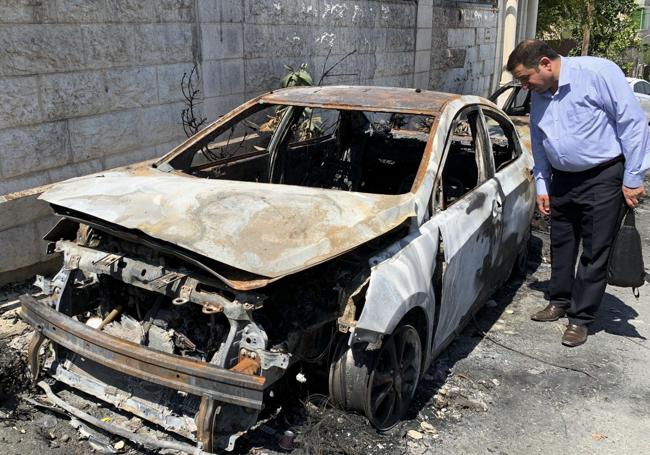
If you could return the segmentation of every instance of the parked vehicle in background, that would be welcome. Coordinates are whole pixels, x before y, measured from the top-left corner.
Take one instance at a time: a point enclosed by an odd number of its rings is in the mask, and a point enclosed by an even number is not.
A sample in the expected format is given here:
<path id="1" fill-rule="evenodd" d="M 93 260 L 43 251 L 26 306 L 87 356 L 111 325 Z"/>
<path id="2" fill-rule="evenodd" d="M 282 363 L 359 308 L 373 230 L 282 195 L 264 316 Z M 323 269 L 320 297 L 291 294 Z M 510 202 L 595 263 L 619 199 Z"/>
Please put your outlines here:
<path id="1" fill-rule="evenodd" d="M 632 87 L 634 92 L 642 107 L 650 121 L 650 82 L 642 79 L 632 78 L 626 78 L 628 82 Z"/>
<path id="2" fill-rule="evenodd" d="M 296 379 L 327 378 L 331 400 L 339 406 L 364 413 L 377 429 L 391 428 L 405 413 L 425 370 L 484 301 L 515 271 L 525 272 L 530 220 L 535 202 L 531 156 L 508 116 L 487 99 L 410 89 L 334 86 L 281 89 L 249 101 L 210 125 L 151 166 L 99 173 L 57 184 L 42 196 L 62 218 L 47 236 L 50 251 L 64 254 L 64 266 L 52 280 L 38 279 L 46 297 L 22 296 L 22 316 L 37 330 L 29 352 L 31 372 L 38 378 L 40 369 L 39 348 L 46 339 L 53 342 L 45 363 L 48 375 L 69 386 L 196 443 L 203 452 L 232 447 L 236 437 L 255 423 L 270 397 L 295 386 Z M 152 435 L 143 427 L 134 432 L 122 418 L 103 424 L 103 428 L 148 446 L 196 452 L 195 447 Z M 93 421 L 86 413 L 65 403 L 44 385 L 51 399 L 82 420 Z"/>
<path id="3" fill-rule="evenodd" d="M 646 80 L 635 78 L 630 78 L 626 78 L 626 79 L 632 88 L 635 93 L 639 94 L 648 95 L 650 96 L 650 83 Z"/>

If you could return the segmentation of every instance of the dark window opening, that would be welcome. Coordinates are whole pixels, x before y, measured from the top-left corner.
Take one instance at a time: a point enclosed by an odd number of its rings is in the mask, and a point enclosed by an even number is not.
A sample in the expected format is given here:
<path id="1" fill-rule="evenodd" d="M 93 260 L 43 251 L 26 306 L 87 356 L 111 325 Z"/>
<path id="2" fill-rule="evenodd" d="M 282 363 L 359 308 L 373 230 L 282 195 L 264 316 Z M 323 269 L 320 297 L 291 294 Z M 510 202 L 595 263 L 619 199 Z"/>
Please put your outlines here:
<path id="1" fill-rule="evenodd" d="M 181 170 L 198 177 L 292 185 L 381 194 L 402 194 L 410 190 L 423 157 L 433 119 L 429 116 L 302 107 L 271 106 L 243 119 L 239 119 L 180 155 L 169 163 L 179 170 L 178 163 L 185 163 Z M 190 154 L 192 159 L 180 159 L 185 153 Z"/>
<path id="2" fill-rule="evenodd" d="M 645 81 L 640 81 L 634 84 L 634 92 L 647 95 L 650 95 L 650 83 L 649 83 Z"/>
<path id="3" fill-rule="evenodd" d="M 458 200 L 481 183 L 480 178 L 479 162 L 480 158 L 479 147 L 480 137 L 478 131 L 479 110 L 463 111 L 454 121 L 448 140 L 448 148 L 441 179 L 438 189 L 437 199 L 440 207 L 444 209 Z"/>
<path id="4" fill-rule="evenodd" d="M 484 112 L 486 127 L 490 140 L 495 169 L 497 172 L 513 162 L 520 155 L 520 149 L 516 145 L 514 131 L 504 119 L 499 118 L 489 111 L 485 110 Z"/>
<path id="5" fill-rule="evenodd" d="M 431 118 L 411 115 L 354 111 L 340 111 L 324 109 L 305 109 L 302 115 L 308 114 L 308 120 L 293 123 L 286 142 L 279 148 L 272 182 L 294 185 L 383 194 L 401 194 L 410 190 L 423 155 L 431 125 Z M 315 132 L 306 134 L 305 121 L 311 129 L 314 122 L 319 125 Z"/>

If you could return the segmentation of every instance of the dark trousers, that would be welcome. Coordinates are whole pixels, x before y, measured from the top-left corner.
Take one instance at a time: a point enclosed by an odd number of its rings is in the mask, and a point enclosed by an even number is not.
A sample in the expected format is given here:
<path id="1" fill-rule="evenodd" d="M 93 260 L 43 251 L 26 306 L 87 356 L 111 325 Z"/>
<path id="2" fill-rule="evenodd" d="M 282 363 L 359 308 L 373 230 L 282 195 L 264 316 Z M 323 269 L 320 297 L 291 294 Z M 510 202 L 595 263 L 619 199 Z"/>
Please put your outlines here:
<path id="1" fill-rule="evenodd" d="M 550 192 L 551 214 L 551 255 L 552 269 L 549 291 L 551 303 L 567 309 L 567 316 L 571 324 L 586 325 L 592 322 L 603 297 L 606 285 L 606 269 L 610 248 L 617 230 L 617 222 L 623 200 L 622 185 L 624 166 L 622 159 L 584 171 L 571 173 L 553 170 Z M 583 249 L 577 269 L 575 267 L 581 239 Z"/>

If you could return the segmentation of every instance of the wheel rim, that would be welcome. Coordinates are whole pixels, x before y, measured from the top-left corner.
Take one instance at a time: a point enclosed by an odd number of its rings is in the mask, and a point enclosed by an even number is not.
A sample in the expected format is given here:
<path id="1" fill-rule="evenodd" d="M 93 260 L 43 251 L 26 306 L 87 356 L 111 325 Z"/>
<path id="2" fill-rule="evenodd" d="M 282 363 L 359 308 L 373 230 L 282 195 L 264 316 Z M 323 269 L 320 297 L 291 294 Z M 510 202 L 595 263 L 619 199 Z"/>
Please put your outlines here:
<path id="1" fill-rule="evenodd" d="M 419 377 L 421 365 L 421 345 L 418 333 L 412 326 L 402 326 L 387 339 L 382 347 L 374 367 L 369 377 L 366 393 L 366 414 L 375 426 L 380 429 L 387 429 L 394 426 L 407 409 L 415 392 Z"/>

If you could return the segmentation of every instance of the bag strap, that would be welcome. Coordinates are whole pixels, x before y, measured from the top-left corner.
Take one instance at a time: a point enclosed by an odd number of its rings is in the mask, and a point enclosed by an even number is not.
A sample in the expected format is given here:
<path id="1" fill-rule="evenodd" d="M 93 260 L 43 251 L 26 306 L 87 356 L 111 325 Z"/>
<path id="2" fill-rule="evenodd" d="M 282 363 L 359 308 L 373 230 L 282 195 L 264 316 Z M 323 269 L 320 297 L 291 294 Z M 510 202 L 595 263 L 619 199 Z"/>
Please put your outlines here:
<path id="1" fill-rule="evenodd" d="M 635 227 L 635 212 L 633 208 L 628 208 L 623 225 L 629 227 Z"/>

